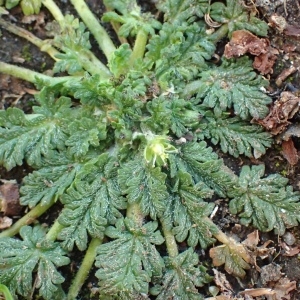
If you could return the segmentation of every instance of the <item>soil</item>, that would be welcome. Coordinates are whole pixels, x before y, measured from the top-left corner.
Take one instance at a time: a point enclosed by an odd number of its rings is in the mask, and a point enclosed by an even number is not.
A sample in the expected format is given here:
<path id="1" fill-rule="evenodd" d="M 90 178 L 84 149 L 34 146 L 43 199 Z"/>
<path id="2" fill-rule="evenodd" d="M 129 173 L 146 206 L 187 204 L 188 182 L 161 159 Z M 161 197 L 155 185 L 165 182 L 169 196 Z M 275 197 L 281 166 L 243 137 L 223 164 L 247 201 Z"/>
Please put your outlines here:
<path id="1" fill-rule="evenodd" d="M 278 50 L 276 63 L 273 68 L 273 73 L 265 75 L 271 82 L 267 92 L 272 96 L 274 101 L 278 100 L 281 91 L 291 91 L 296 95 L 300 90 L 299 70 L 300 62 L 300 30 L 299 26 L 300 10 L 300 0 L 269 1 L 265 0 L 243 1 L 251 10 L 255 9 L 259 16 L 271 24 L 268 37 L 272 47 Z M 299 227 L 289 229 L 283 237 L 277 236 L 273 233 L 259 233 L 260 241 L 257 246 L 262 248 L 265 242 L 272 241 L 268 244 L 264 259 L 257 257 L 257 267 L 247 272 L 247 277 L 240 281 L 226 273 L 226 278 L 232 289 L 232 297 L 245 289 L 274 287 L 278 290 L 283 289 L 292 291 L 274 298 L 257 295 L 254 299 L 265 299 L 269 300 L 278 299 L 295 300 L 300 299 L 300 260 L 298 254 L 300 247 L 300 238 Z M 42 53 L 34 46 L 29 45 L 25 40 L 20 39 L 2 29 L 0 40 L 0 60 L 32 69 L 42 72 L 46 72 L 53 66 L 53 61 L 46 54 Z M 287 177 L 295 190 L 299 190 L 300 184 L 300 165 L 297 161 L 293 166 L 285 159 L 286 153 L 282 152 L 281 140 L 279 136 L 278 142 L 263 156 L 258 159 L 251 159 L 245 158 L 235 159 L 222 153 L 218 152 L 228 166 L 238 173 L 243 164 L 258 164 L 265 163 L 267 174 L 279 173 Z M 26 112 L 30 112 L 32 106 L 35 102 L 33 96 L 35 92 L 35 86 L 15 78 L 0 74 L 0 110 L 9 107 L 17 107 L 22 109 Z M 234 236 L 241 241 L 256 229 L 239 225 L 238 218 L 229 214 L 228 205 L 225 200 L 218 202 L 219 209 L 214 217 L 214 221 L 229 235 Z M 10 19 L 18 25 L 33 31 L 39 37 L 43 39 L 47 38 L 45 27 L 52 19 L 44 9 L 37 17 L 29 18 L 24 18 L 18 7 L 11 10 Z M 30 168 L 23 166 L 7 172 L 4 168 L 0 168 L 0 178 L 8 180 L 15 179 L 20 184 L 24 176 L 30 172 Z M 74 253 L 72 259 L 73 263 L 62 271 L 67 274 L 66 288 L 82 257 L 82 253 Z M 92 299 L 91 293 L 97 282 L 96 278 L 91 274 L 82 292 L 80 299 Z M 87 0 L 88 4 L 97 15 L 101 15 L 104 7 L 99 5 L 97 0 Z M 57 207 L 39 221 L 51 223 L 58 213 Z M 57 1 L 64 12 L 75 12 L 68 1 Z M 278 77 L 283 71 L 292 67 L 296 70 L 279 83 Z M 289 30 L 284 30 L 273 20 L 279 17 L 290 25 Z M 300 150 L 300 138 L 295 135 L 291 136 L 296 152 Z M 300 120 L 300 116 L 298 112 L 289 121 L 291 126 L 298 124 Z M 203 251 L 199 254 L 201 259 L 209 264 L 208 251 Z M 219 45 L 218 54 L 223 52 L 224 42 Z M 152 4 L 147 1 L 141 1 L 148 9 Z M 246 294 L 235 299 L 251 299 Z M 224 294 L 225 285 L 224 281 L 219 286 Z M 297 285 L 293 289 L 289 283 L 295 281 Z M 200 291 L 207 295 L 207 287 Z M 217 272 L 226 272 L 220 267 Z M 257 5 L 256 9 L 252 6 L 255 1 Z M 97 55 L 101 56 L 98 50 Z M 112 30 L 108 28 L 112 35 Z"/>

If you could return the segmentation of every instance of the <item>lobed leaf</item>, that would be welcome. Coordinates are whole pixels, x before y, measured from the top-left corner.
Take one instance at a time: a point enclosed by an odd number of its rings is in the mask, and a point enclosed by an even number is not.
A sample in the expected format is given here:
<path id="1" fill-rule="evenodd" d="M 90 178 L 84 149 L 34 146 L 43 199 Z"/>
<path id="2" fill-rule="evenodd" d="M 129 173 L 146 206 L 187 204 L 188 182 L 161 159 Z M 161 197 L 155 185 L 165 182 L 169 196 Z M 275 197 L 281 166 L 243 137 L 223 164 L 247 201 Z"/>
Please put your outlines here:
<path id="1" fill-rule="evenodd" d="M 249 264 L 251 259 L 249 254 L 243 245 L 234 241 L 231 237 L 229 244 L 224 244 L 210 249 L 209 254 L 212 259 L 215 266 L 220 266 L 224 264 L 224 267 L 226 271 L 234 276 L 240 277 L 242 278 L 246 275 L 245 270 L 251 269 Z"/>
<path id="2" fill-rule="evenodd" d="M 251 12 L 247 11 L 246 7 L 242 5 L 239 1 L 233 0 L 226 0 L 226 6 L 224 3 L 218 2 L 213 3 L 210 7 L 210 15 L 214 21 L 216 21 L 220 23 L 227 24 L 229 32 L 229 35 L 231 35 L 233 31 L 244 29 L 248 30 L 258 35 L 265 36 L 267 35 L 268 27 L 267 23 L 255 17 L 255 15 Z"/>
<path id="3" fill-rule="evenodd" d="M 164 24 L 158 35 L 154 35 L 149 41 L 147 48 L 146 58 L 152 62 L 155 66 L 155 74 L 158 81 L 162 87 L 166 90 L 171 87 L 170 84 L 173 84 L 176 88 L 183 87 L 183 83 L 191 80 L 197 77 L 198 73 L 202 70 L 207 68 L 207 64 L 206 60 L 210 59 L 215 50 L 214 43 L 210 42 L 204 28 L 200 25 L 202 24 L 194 23 L 190 26 L 186 25 L 175 26 L 174 24 L 164 23 Z"/>
<path id="4" fill-rule="evenodd" d="M 293 192 L 292 186 L 287 186 L 288 179 L 285 178 L 278 174 L 273 174 L 261 179 L 264 174 L 264 165 L 258 165 L 251 168 L 248 166 L 243 166 L 238 183 L 230 193 L 228 194 L 232 199 L 229 204 L 230 212 L 234 214 L 239 214 L 242 224 L 247 225 L 251 223 L 257 228 L 262 231 L 269 231 L 275 229 L 281 236 L 285 231 L 286 227 L 290 227 L 297 226 L 300 219 L 299 216 L 300 205 L 298 192 Z"/>
<path id="5" fill-rule="evenodd" d="M 166 186 L 165 184 L 166 176 L 159 167 L 153 168 L 146 165 L 143 158 L 138 156 L 133 160 L 128 162 L 121 166 L 118 177 L 120 186 L 123 194 L 127 196 L 128 203 L 139 203 L 141 210 L 144 215 L 150 215 L 153 220 L 162 215 L 166 207 L 166 200 L 168 195 Z"/>
<path id="6" fill-rule="evenodd" d="M 199 127 L 201 130 L 197 135 L 200 139 L 207 138 L 215 145 L 219 143 L 223 153 L 228 153 L 236 157 L 243 155 L 250 157 L 259 157 L 266 153 L 266 149 L 270 147 L 272 143 L 271 136 L 269 133 L 263 131 L 263 127 L 252 124 L 251 125 L 237 117 L 230 117 L 224 114 L 217 118 L 212 112 L 207 111 Z"/>
<path id="7" fill-rule="evenodd" d="M 9 170 L 17 165 L 22 165 L 24 158 L 29 165 L 41 165 L 42 156 L 47 156 L 49 152 L 54 149 L 61 150 L 65 149 L 65 142 L 67 135 L 64 129 L 68 117 L 72 112 L 69 107 L 71 104 L 69 98 L 62 97 L 57 100 L 49 99 L 53 103 L 53 107 L 49 108 L 50 104 L 40 107 L 33 107 L 34 114 L 26 115 L 20 110 L 16 108 L 10 108 L 5 111 L 0 111 L 0 162 Z"/>
<path id="8" fill-rule="evenodd" d="M 27 298 L 31 297 L 34 288 L 39 289 L 39 295 L 47 300 L 58 299 L 63 299 L 64 295 L 61 289 L 60 285 L 64 280 L 61 274 L 57 271 L 57 267 L 63 266 L 69 264 L 70 260 L 65 255 L 65 251 L 60 247 L 59 243 L 50 241 L 46 239 L 44 229 L 39 226 L 31 227 L 25 226 L 20 229 L 20 235 L 23 240 L 11 238 L 4 238 L 0 239 L 0 282 L 8 286 L 12 293 L 16 293 Z M 33 276 L 36 272 L 36 282 L 33 284 Z"/>
<path id="9" fill-rule="evenodd" d="M 130 219 L 118 219 L 115 227 L 108 227 L 105 234 L 114 240 L 98 247 L 98 254 L 95 265 L 99 268 L 96 275 L 99 280 L 99 285 L 103 294 L 108 296 L 117 294 L 121 292 L 128 294 L 137 293 L 147 294 L 152 276 L 161 276 L 164 265 L 163 260 L 160 256 L 154 245 L 158 245 L 162 244 L 164 240 L 157 228 L 157 222 L 149 222 L 145 225 L 141 226 Z"/>
<path id="10" fill-rule="evenodd" d="M 81 251 L 86 249 L 88 241 L 88 234 L 94 238 L 103 238 L 107 223 L 114 224 L 118 218 L 122 218 L 121 210 L 126 208 L 126 204 L 125 199 L 121 196 L 116 177 L 116 160 L 108 158 L 108 154 L 105 153 L 86 164 L 85 168 L 79 172 L 75 181 L 65 194 L 61 196 L 61 201 L 64 205 L 64 208 L 60 215 L 58 220 L 64 227 L 60 233 L 58 238 L 63 241 L 62 243 L 63 247 L 71 251 L 75 244 Z"/>
<path id="11" fill-rule="evenodd" d="M 222 196 L 226 195 L 228 189 L 230 190 L 236 179 L 234 174 L 224 165 L 222 160 L 218 159 L 217 154 L 213 152 L 211 148 L 206 146 L 206 142 L 203 141 L 199 142 L 189 142 L 181 146 L 178 154 L 169 154 L 170 170 L 170 174 L 173 178 L 179 170 L 190 174 L 196 184 L 203 183 L 206 187 L 214 190 L 218 195 Z"/>
<path id="12" fill-rule="evenodd" d="M 229 108 L 234 108 L 234 113 L 244 120 L 249 118 L 250 116 L 256 119 L 259 119 L 265 117 L 269 110 L 267 106 L 272 100 L 260 90 L 260 89 L 268 83 L 261 77 L 257 75 L 252 69 L 250 60 L 246 57 L 243 57 L 235 61 L 231 59 L 227 61 L 223 60 L 222 65 L 218 67 L 213 67 L 206 71 L 201 72 L 199 75 L 201 79 L 188 84 L 183 92 L 183 96 L 192 96 L 193 94 L 197 94 L 196 98 L 203 105 L 214 109 L 214 113 L 218 118 Z"/>
<path id="13" fill-rule="evenodd" d="M 150 292 L 155 295 L 157 295 L 156 299 L 159 300 L 171 299 L 178 300 L 199 300 L 204 299 L 202 295 L 199 292 L 197 288 L 202 286 L 207 283 L 212 279 L 206 273 L 206 268 L 200 265 L 199 267 L 199 262 L 198 255 L 194 252 L 192 248 L 189 249 L 175 257 L 165 257 L 166 270 L 162 279 L 162 285 L 160 286 L 156 285 Z"/>
<path id="14" fill-rule="evenodd" d="M 164 13 L 164 19 L 169 22 L 173 24 L 180 25 L 185 22 L 189 24 L 200 18 L 202 18 L 206 12 L 208 7 L 208 0 L 199 0 L 195 2 L 194 0 L 159 0 L 156 4 L 157 8 Z"/>

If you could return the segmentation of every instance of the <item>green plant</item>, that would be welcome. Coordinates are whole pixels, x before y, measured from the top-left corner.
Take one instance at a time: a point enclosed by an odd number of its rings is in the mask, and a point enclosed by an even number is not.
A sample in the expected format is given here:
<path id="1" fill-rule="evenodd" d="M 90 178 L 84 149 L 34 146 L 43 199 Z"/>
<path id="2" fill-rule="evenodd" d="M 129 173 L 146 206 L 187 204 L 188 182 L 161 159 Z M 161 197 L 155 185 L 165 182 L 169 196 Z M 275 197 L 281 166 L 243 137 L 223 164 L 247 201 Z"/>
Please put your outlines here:
<path id="1" fill-rule="evenodd" d="M 43 299 L 75 299 L 91 268 L 95 263 L 101 299 L 135 299 L 152 297 L 156 299 L 203 299 L 198 289 L 211 279 L 194 250 L 198 247 L 205 249 L 217 240 L 222 244 L 210 249 L 215 266 L 225 264 L 225 269 L 236 276 L 244 276 L 250 264 L 250 258 L 246 248 L 223 233 L 209 217 L 214 208 L 213 196 L 230 198 L 230 212 L 239 214 L 244 224 L 253 224 L 263 231 L 276 230 L 282 235 L 287 226 L 296 226 L 299 220 L 299 196 L 280 175 L 265 176 L 263 167 L 244 167 L 239 177 L 226 166 L 204 139 L 220 146 L 222 151 L 237 157 L 241 155 L 260 157 L 271 144 L 271 137 L 258 125 L 250 124 L 251 118 L 263 118 L 267 113 L 271 99 L 260 90 L 269 83 L 252 70 L 250 58 L 245 57 L 214 64 L 212 59 L 218 40 L 231 35 L 233 30 L 244 28 L 263 36 L 267 35 L 267 25 L 249 13 L 235 0 L 209 5 L 209 0 L 161 0 L 156 3 L 157 11 L 164 15 L 158 20 L 154 15 L 142 11 L 134 0 L 103 0 L 108 12 L 103 15 L 103 21 L 110 21 L 117 32 L 121 45 L 115 45 L 83 0 L 70 0 L 85 25 L 71 15 L 63 15 L 53 0 L 22 1 L 25 14 L 38 12 L 41 3 L 47 7 L 61 27 L 53 40 L 42 41 L 29 32 L 0 18 L 0 26 L 28 40 L 55 59 L 54 73 L 67 72 L 66 76 L 49 76 L 0 61 L 0 72 L 12 75 L 34 83 L 40 91 L 30 115 L 14 107 L 0 112 L 0 162 L 9 170 L 25 162 L 35 170 L 23 179 L 21 190 L 21 204 L 32 209 L 10 228 L 0 234 L 0 281 L 8 286 L 12 294 L 30 297 L 36 288 Z M 86 253 L 67 295 L 60 286 L 64 280 L 59 268 L 70 263 L 68 255 L 76 248 Z M 27 225 L 59 201 L 63 207 L 59 216 L 50 229 Z M 92 53 L 88 29 L 93 34 L 108 62 L 102 62 Z M 203 19 L 207 13 L 221 26 L 214 33 L 210 33 Z M 186 241 L 187 250 L 179 251 L 177 244 Z M 8 9 L 20 2 L 7 0 L 5 4 Z"/>

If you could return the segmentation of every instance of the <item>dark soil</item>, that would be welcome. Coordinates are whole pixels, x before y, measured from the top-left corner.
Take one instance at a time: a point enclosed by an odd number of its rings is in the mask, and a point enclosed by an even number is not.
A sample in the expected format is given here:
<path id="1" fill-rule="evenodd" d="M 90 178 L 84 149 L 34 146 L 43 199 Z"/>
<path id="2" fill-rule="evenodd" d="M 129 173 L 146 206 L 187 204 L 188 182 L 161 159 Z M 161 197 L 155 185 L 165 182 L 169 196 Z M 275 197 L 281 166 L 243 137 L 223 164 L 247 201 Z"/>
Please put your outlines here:
<path id="1" fill-rule="evenodd" d="M 289 298 L 265 298 L 263 295 L 254 299 L 288 299 L 295 300 L 300 299 L 300 260 L 297 254 L 290 256 L 282 255 L 287 252 L 283 248 L 283 241 L 291 248 L 300 247 L 300 237 L 299 228 L 290 228 L 284 237 L 277 236 L 273 233 L 260 233 L 260 246 L 268 240 L 272 241 L 269 247 L 274 247 L 274 251 L 269 253 L 265 259 L 258 259 L 257 264 L 262 269 L 270 264 L 274 268 L 267 269 L 270 278 L 266 278 L 263 272 L 259 272 L 254 268 L 248 272 L 246 278 L 241 282 L 226 273 L 226 277 L 231 284 L 235 293 L 240 292 L 248 288 L 271 287 L 270 282 L 277 282 L 276 276 L 285 277 L 291 281 L 297 281 L 298 292 L 296 288 L 289 294 Z M 291 90 L 297 93 L 300 89 L 299 71 L 300 61 L 300 29 L 296 35 L 288 35 L 275 28 L 270 28 L 268 37 L 272 46 L 279 51 L 273 74 L 267 76 L 271 83 L 268 91 L 274 95 L 274 102 L 282 90 Z M 53 61 L 47 55 L 42 53 L 34 46 L 29 45 L 25 40 L 21 39 L 3 30 L 0 39 L 0 60 L 22 66 L 42 72 L 46 72 L 53 66 Z M 299 190 L 300 184 L 300 164 L 290 165 L 283 156 L 280 142 L 269 149 L 267 154 L 257 160 L 245 158 L 236 159 L 218 152 L 228 166 L 238 173 L 243 164 L 258 164 L 265 163 L 267 174 L 280 173 L 289 179 L 295 190 Z M 28 83 L 5 75 L 0 74 L 0 110 L 9 107 L 17 107 L 22 109 L 26 112 L 30 112 L 31 106 L 35 103 L 33 95 L 36 87 Z M 300 0 L 268 1 L 257 1 L 261 6 L 257 8 L 260 16 L 268 22 L 275 13 L 285 19 L 290 25 L 299 26 L 300 10 Z M 229 214 L 227 201 L 223 200 L 218 202 L 219 209 L 214 218 L 214 222 L 228 234 L 236 237 L 241 241 L 245 239 L 249 233 L 253 232 L 254 228 L 246 228 L 238 224 L 238 218 Z M 11 21 L 22 27 L 32 30 L 39 38 L 47 38 L 44 27 L 52 19 L 46 11 L 42 11 L 43 20 L 33 19 L 30 23 L 26 23 L 19 8 L 11 10 Z M 30 169 L 23 166 L 7 172 L 4 168 L 0 168 L 0 179 L 16 179 L 19 184 Z M 62 271 L 67 274 L 65 286 L 67 288 L 71 279 L 77 268 L 82 258 L 82 253 L 76 253 L 70 258 L 74 261 Z M 91 274 L 81 295 L 82 299 L 92 299 L 91 293 L 97 282 L 96 278 Z M 292 65 L 296 67 L 296 71 L 284 80 L 281 86 L 277 86 L 275 82 L 279 74 Z M 103 8 L 96 0 L 87 0 L 88 3 L 97 16 L 101 15 Z M 57 207 L 44 217 L 39 221 L 51 224 L 57 215 L 59 208 Z M 65 12 L 75 13 L 68 1 L 59 1 L 59 4 Z M 209 264 L 208 251 L 199 253 L 201 259 Z M 296 149 L 300 152 L 300 138 L 292 137 Z M 300 116 L 298 112 L 290 121 L 292 125 L 299 123 Z M 151 6 L 148 1 L 139 1 L 144 2 L 146 7 Z M 245 4 L 249 5 L 256 1 L 245 1 Z M 203 288 L 202 293 L 208 295 L 207 290 Z M 224 51 L 220 44 L 220 51 Z M 101 56 L 98 50 L 97 55 Z M 222 268 L 218 269 L 223 272 Z"/>

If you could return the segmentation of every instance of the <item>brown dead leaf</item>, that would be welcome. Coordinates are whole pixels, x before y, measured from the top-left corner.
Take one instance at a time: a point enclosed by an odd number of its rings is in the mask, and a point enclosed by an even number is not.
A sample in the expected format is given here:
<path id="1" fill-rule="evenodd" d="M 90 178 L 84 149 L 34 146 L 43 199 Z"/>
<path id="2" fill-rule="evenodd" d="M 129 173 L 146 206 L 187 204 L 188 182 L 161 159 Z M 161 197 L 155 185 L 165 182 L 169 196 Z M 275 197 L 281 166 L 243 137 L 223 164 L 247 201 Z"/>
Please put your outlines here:
<path id="1" fill-rule="evenodd" d="M 259 257 L 262 259 L 269 257 L 269 255 L 274 253 L 276 248 L 272 247 L 268 248 L 269 244 L 273 242 L 270 240 L 265 242 L 262 246 L 258 246 L 259 240 L 259 235 L 258 230 L 255 230 L 255 231 L 247 235 L 247 239 L 241 243 L 245 246 L 250 250 L 249 254 L 251 258 L 251 264 L 255 266 L 256 270 L 260 272 L 261 270 L 256 261 L 257 257 Z"/>
<path id="2" fill-rule="evenodd" d="M 280 245 L 282 249 L 283 253 L 282 255 L 285 256 L 291 257 L 299 254 L 300 252 L 300 246 L 293 247 L 289 246 L 284 242 L 281 242 Z"/>
<path id="3" fill-rule="evenodd" d="M 275 292 L 274 296 L 266 296 L 267 300 L 283 300 L 281 299 L 289 300 L 291 299 L 289 293 L 297 288 L 296 283 L 296 281 L 291 281 L 287 278 L 280 278 L 280 279 L 275 285 L 273 288 L 274 292 Z"/>
<path id="4" fill-rule="evenodd" d="M 297 164 L 298 162 L 298 157 L 297 150 L 295 147 L 292 139 L 290 139 L 286 141 L 284 139 L 282 142 L 282 152 L 285 159 L 293 166 Z"/>
<path id="5" fill-rule="evenodd" d="M 231 285 L 226 278 L 226 275 L 221 272 L 220 273 L 217 269 L 213 269 L 214 275 L 214 279 L 215 283 L 223 294 L 225 293 L 228 297 L 229 296 L 233 295 L 233 289 Z"/>
<path id="6" fill-rule="evenodd" d="M 1 179 L 3 180 L 0 180 L 0 211 L 6 216 L 17 216 L 21 213 L 22 207 L 19 202 L 19 189 L 17 184 L 16 181 L 12 180 L 11 181 L 5 180 Z"/>
<path id="7" fill-rule="evenodd" d="M 267 129 L 271 134 L 276 135 L 284 131 L 290 123 L 288 120 L 292 118 L 299 110 L 300 102 L 300 97 L 296 97 L 293 93 L 285 91 L 286 92 L 282 92 L 279 99 L 275 101 L 268 115 L 263 119 L 256 121 L 261 125 Z"/>
<path id="8" fill-rule="evenodd" d="M 297 68 L 296 67 L 292 65 L 292 66 L 288 68 L 283 70 L 278 76 L 279 77 L 277 77 L 275 82 L 278 87 L 280 87 L 285 79 L 292 74 L 297 71 Z"/>
<path id="9" fill-rule="evenodd" d="M 266 295 L 274 295 L 275 293 L 276 292 L 269 288 L 256 288 L 252 289 L 247 289 L 239 293 L 239 295 L 243 295 L 243 296 L 247 295 L 249 296 L 256 297 Z"/>
<path id="10" fill-rule="evenodd" d="M 258 70 L 262 74 L 274 73 L 272 68 L 277 58 L 278 51 L 270 45 L 270 41 L 265 38 L 259 38 L 250 32 L 246 30 L 238 30 L 232 33 L 232 37 L 229 43 L 225 47 L 224 54 L 226 58 L 238 57 L 247 53 L 249 53 L 255 56 L 253 67 Z"/>

